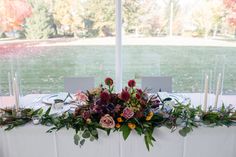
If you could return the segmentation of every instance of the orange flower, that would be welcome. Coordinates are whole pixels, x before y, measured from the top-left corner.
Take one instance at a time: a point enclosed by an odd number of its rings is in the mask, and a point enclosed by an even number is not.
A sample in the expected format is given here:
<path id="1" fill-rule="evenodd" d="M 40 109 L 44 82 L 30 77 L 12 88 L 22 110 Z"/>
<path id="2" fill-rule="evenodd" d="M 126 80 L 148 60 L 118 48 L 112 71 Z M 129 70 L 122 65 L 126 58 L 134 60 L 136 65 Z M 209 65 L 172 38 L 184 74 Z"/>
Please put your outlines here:
<path id="1" fill-rule="evenodd" d="M 118 122 L 115 127 L 118 128 L 122 127 L 121 126 Z"/>
<path id="2" fill-rule="evenodd" d="M 119 123 L 123 122 L 123 119 L 120 117 L 118 117 L 117 120 Z"/>
<path id="3" fill-rule="evenodd" d="M 121 113 L 120 116 L 123 116 L 123 113 Z"/>
<path id="4" fill-rule="evenodd" d="M 148 116 L 153 117 L 154 113 L 153 112 L 149 112 Z"/>
<path id="5" fill-rule="evenodd" d="M 150 121 L 152 117 L 151 116 L 147 116 L 146 119 L 146 121 Z"/>
<path id="6" fill-rule="evenodd" d="M 149 113 L 146 118 L 146 121 L 150 121 L 152 118 L 154 114 L 153 112 L 149 112 Z"/>
<path id="7" fill-rule="evenodd" d="M 136 127 L 137 126 L 133 123 L 128 123 L 128 127 L 131 129 L 135 129 Z"/>

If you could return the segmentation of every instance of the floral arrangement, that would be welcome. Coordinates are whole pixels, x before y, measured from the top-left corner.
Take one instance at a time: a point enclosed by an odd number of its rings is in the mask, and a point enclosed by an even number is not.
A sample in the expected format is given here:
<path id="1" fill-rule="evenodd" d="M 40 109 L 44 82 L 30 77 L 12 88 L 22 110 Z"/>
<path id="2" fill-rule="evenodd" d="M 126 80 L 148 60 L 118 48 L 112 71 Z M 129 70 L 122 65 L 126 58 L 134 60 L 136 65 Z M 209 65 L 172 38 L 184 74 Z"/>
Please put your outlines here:
<path id="1" fill-rule="evenodd" d="M 175 131 L 177 127 L 180 127 L 179 131 L 180 135 L 185 136 L 195 128 L 202 125 L 209 126 L 220 126 L 224 125 L 229 127 L 236 124 L 236 111 L 231 106 L 225 107 L 224 105 L 216 111 L 209 107 L 207 112 L 202 111 L 201 106 L 196 108 L 191 107 L 191 103 L 187 105 L 179 103 L 172 105 L 169 103 L 169 99 L 161 100 L 158 96 L 149 95 L 147 91 L 135 88 L 136 84 L 135 80 L 128 81 L 128 86 L 123 89 L 120 93 L 115 93 L 114 90 L 113 80 L 110 78 L 106 78 L 105 83 L 106 87 L 100 86 L 85 93 L 79 92 L 75 95 L 76 99 L 75 101 L 80 104 L 75 110 L 74 112 L 66 112 L 59 116 L 49 115 L 51 107 L 44 113 L 42 109 L 35 110 L 29 109 L 22 109 L 19 114 L 14 110 L 3 110 L 4 115 L 0 117 L 0 126 L 7 126 L 5 130 L 10 130 L 15 127 L 23 125 L 32 121 L 32 118 L 36 116 L 40 118 L 40 124 L 50 126 L 49 132 L 63 128 L 70 128 L 75 129 L 74 144 L 82 146 L 88 138 L 91 141 L 99 139 L 98 129 L 106 131 L 108 135 L 113 131 L 121 132 L 125 141 L 133 130 L 138 133 L 136 134 L 143 135 L 147 149 L 149 150 L 155 140 L 153 136 L 153 132 L 155 128 L 164 126 L 169 128 L 171 131 Z"/>

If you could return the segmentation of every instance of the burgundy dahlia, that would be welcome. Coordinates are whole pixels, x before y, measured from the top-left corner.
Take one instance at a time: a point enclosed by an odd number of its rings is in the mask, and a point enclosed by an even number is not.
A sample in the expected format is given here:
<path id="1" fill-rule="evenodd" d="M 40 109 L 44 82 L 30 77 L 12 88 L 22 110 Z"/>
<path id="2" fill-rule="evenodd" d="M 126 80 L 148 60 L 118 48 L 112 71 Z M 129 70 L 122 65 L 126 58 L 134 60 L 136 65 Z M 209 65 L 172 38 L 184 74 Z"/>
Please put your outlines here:
<path id="1" fill-rule="evenodd" d="M 130 99 L 130 95 L 128 91 L 126 90 L 122 90 L 121 95 L 120 94 L 121 99 L 125 101 L 125 102 L 129 100 Z"/>
<path id="2" fill-rule="evenodd" d="M 101 91 L 100 97 L 103 103 L 104 102 L 108 102 L 110 100 L 110 96 L 108 92 L 107 91 L 103 91 L 102 93 Z"/>
<path id="3" fill-rule="evenodd" d="M 136 89 L 137 93 L 137 94 L 142 95 L 143 91 L 140 89 Z"/>
<path id="4" fill-rule="evenodd" d="M 109 86 L 112 86 L 113 85 L 113 81 L 111 77 L 110 79 L 109 77 L 105 79 L 105 84 Z"/>
<path id="5" fill-rule="evenodd" d="M 136 84 L 135 80 L 129 80 L 128 82 L 128 86 L 132 88 L 136 85 Z"/>
<path id="6" fill-rule="evenodd" d="M 136 98 L 139 99 L 142 97 L 138 94 L 136 94 Z"/>

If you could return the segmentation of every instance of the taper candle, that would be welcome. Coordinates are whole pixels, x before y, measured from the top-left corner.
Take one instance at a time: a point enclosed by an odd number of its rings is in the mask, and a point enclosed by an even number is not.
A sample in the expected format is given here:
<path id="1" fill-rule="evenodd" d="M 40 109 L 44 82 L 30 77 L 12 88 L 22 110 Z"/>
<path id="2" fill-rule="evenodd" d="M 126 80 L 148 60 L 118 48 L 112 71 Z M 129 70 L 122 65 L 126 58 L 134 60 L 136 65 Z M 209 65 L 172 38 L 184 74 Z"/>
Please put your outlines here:
<path id="1" fill-rule="evenodd" d="M 219 96 L 221 92 L 221 83 L 222 81 L 221 82 L 222 78 L 221 72 L 218 76 L 218 78 L 216 88 L 216 93 L 214 105 L 214 109 L 217 109 L 218 101 Z"/>
<path id="2" fill-rule="evenodd" d="M 15 99 L 15 107 L 16 111 L 19 111 L 19 91 L 17 79 L 14 77 L 13 80 L 13 91 Z"/>
<path id="3" fill-rule="evenodd" d="M 205 81 L 204 94 L 204 100 L 203 111 L 205 111 L 206 113 L 207 107 L 207 103 L 208 99 L 207 101 L 208 93 L 209 83 L 208 85 L 209 81 L 209 78 L 207 74 L 205 77 Z"/>

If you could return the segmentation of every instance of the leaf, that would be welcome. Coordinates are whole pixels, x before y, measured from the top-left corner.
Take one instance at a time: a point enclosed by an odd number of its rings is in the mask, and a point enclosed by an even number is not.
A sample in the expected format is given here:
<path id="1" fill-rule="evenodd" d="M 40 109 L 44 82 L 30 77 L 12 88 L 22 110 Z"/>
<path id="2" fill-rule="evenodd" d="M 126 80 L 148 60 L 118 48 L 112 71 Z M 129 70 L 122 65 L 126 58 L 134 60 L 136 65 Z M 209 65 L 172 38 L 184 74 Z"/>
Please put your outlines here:
<path id="1" fill-rule="evenodd" d="M 91 135 L 90 140 L 91 142 L 95 140 L 96 139 L 92 136 Z"/>
<path id="2" fill-rule="evenodd" d="M 123 136 L 124 140 L 126 140 L 130 134 L 131 130 L 127 125 L 123 125 L 120 130 L 123 132 Z"/>
<path id="3" fill-rule="evenodd" d="M 148 139 L 149 138 L 145 135 L 144 137 L 146 146 L 149 152 L 150 149 Z"/>
<path id="4" fill-rule="evenodd" d="M 80 146 L 83 146 L 85 142 L 85 139 L 84 139 L 80 141 Z"/>
<path id="5" fill-rule="evenodd" d="M 97 139 L 98 137 L 98 131 L 95 129 L 91 131 L 92 136 L 96 137 Z"/>
<path id="6" fill-rule="evenodd" d="M 182 128 L 180 131 L 179 129 L 180 136 L 181 134 L 184 138 L 191 130 L 191 128 L 187 127 Z"/>
<path id="7" fill-rule="evenodd" d="M 46 112 L 45 115 L 48 116 L 50 112 L 51 108 L 52 107 L 49 107 Z"/>
<path id="8" fill-rule="evenodd" d="M 74 142 L 77 146 L 79 144 L 80 136 L 77 134 L 75 134 L 74 137 Z"/>
<path id="9" fill-rule="evenodd" d="M 90 132 L 87 130 L 83 132 L 82 137 L 85 138 L 89 138 L 90 136 Z"/>
<path id="10" fill-rule="evenodd" d="M 179 129 L 179 134 L 184 137 L 187 135 L 185 131 L 182 129 L 180 131 Z"/>
<path id="11" fill-rule="evenodd" d="M 146 133 L 144 137 L 145 139 L 145 143 L 148 150 L 149 152 L 150 148 L 150 144 L 152 147 L 153 145 L 151 140 L 153 138 L 149 136 L 152 136 L 148 133 Z"/>
<path id="12" fill-rule="evenodd" d="M 182 123 L 182 119 L 181 118 L 177 118 L 176 120 L 176 124 L 179 125 Z"/>
<path id="13" fill-rule="evenodd" d="M 135 129 L 137 133 L 141 136 L 142 134 L 142 128 L 140 127 L 136 127 Z"/>
<path id="14" fill-rule="evenodd" d="M 40 114 L 40 117 L 43 113 L 43 109 L 41 107 L 38 113 L 39 116 Z"/>
<path id="15" fill-rule="evenodd" d="M 109 137 L 111 130 L 111 129 L 106 129 L 107 134 Z"/>

